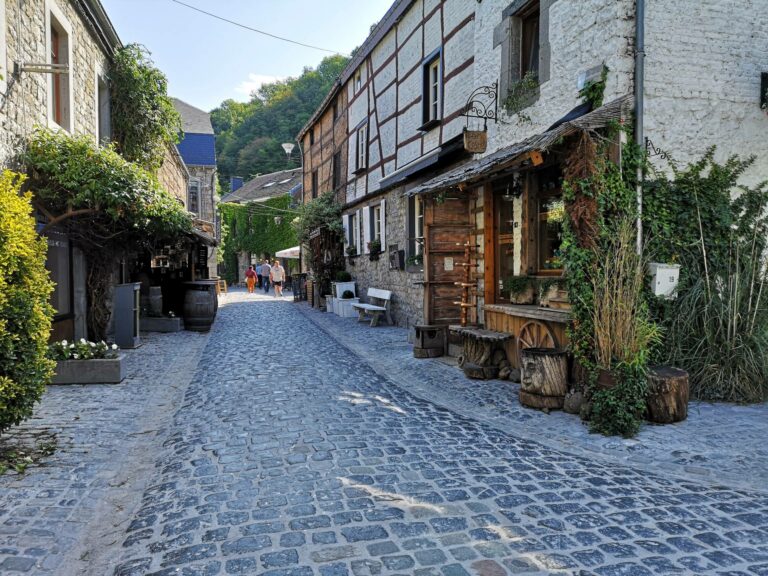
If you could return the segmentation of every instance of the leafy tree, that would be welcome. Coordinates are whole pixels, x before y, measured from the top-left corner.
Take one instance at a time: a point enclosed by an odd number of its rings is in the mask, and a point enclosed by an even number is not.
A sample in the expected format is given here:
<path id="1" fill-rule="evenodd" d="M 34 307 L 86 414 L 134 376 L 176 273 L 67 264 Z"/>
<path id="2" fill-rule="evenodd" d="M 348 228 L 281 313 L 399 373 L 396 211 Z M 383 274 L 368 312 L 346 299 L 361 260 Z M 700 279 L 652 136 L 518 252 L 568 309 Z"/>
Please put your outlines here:
<path id="1" fill-rule="evenodd" d="M 177 142 L 181 131 L 181 119 L 167 93 L 167 77 L 153 65 L 148 50 L 137 44 L 130 44 L 117 50 L 110 73 L 112 106 L 112 127 L 117 149 L 124 158 L 139 165 L 148 171 L 155 171 L 162 165 L 166 146 Z"/>
<path id="2" fill-rule="evenodd" d="M 45 239 L 37 235 L 32 210 L 30 193 L 21 195 L 19 191 L 24 177 L 5 170 L 0 177 L 0 244 L 3 248 L 0 252 L 0 432 L 31 416 L 33 406 L 40 398 L 52 374 L 53 363 L 45 357 L 53 312 L 49 300 L 53 285 L 44 266 L 47 247 Z"/>
<path id="3" fill-rule="evenodd" d="M 107 298 L 116 261 L 129 253 L 173 243 L 192 230 L 191 216 L 178 201 L 161 187 L 155 177 L 135 164 L 127 161 L 112 148 L 98 148 L 89 135 L 72 136 L 63 132 L 37 130 L 30 138 L 23 160 L 30 172 L 30 181 L 35 194 L 35 204 L 49 219 L 42 233 L 52 226 L 61 226 L 84 253 L 88 262 L 87 292 L 88 300 L 87 320 L 89 336 L 92 340 L 103 340 L 110 313 Z"/>
<path id="4" fill-rule="evenodd" d="M 297 134 L 310 118 L 325 97 L 348 62 L 343 56 L 332 56 L 324 59 L 316 69 L 306 68 L 300 76 L 263 85 L 253 93 L 250 102 L 240 104 L 229 99 L 211 112 L 211 120 L 218 139 L 216 143 L 218 166 L 221 181 L 226 183 L 232 175 L 247 177 L 286 169 L 288 164 L 281 146 L 282 142 L 294 142 Z"/>

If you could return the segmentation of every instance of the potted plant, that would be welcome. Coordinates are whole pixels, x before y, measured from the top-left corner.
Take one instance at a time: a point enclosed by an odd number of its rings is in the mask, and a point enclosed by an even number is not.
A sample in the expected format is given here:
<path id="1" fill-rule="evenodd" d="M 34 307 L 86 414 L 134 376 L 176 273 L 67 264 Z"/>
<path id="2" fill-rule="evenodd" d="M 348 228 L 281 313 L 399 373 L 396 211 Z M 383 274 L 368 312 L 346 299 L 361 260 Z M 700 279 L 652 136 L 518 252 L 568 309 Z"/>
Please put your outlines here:
<path id="1" fill-rule="evenodd" d="M 423 263 L 423 255 L 421 254 L 410 255 L 406 260 L 406 265 L 416 267 L 421 267 Z"/>
<path id="2" fill-rule="evenodd" d="M 535 286 L 536 282 L 533 278 L 526 276 L 511 276 L 504 280 L 503 287 L 509 291 L 509 296 L 511 304 L 533 304 L 535 296 Z"/>
<path id="3" fill-rule="evenodd" d="M 378 260 L 381 252 L 382 246 L 380 240 L 372 240 L 367 244 L 369 252 L 369 258 L 371 261 Z"/>
<path id="4" fill-rule="evenodd" d="M 103 341 L 97 342 L 92 342 L 81 339 L 76 342 L 69 342 L 65 340 L 51 344 L 49 348 L 49 357 L 57 363 L 52 384 L 81 384 L 104 383 L 117 383 L 123 380 L 125 376 L 124 355 L 119 353 L 119 347 L 115 344 L 110 345 Z"/>
<path id="5" fill-rule="evenodd" d="M 562 308 L 561 303 L 568 304 L 568 298 L 567 292 L 564 288 L 564 284 L 560 278 L 544 278 L 539 280 L 538 285 L 538 295 L 539 305 L 543 307 Z"/>

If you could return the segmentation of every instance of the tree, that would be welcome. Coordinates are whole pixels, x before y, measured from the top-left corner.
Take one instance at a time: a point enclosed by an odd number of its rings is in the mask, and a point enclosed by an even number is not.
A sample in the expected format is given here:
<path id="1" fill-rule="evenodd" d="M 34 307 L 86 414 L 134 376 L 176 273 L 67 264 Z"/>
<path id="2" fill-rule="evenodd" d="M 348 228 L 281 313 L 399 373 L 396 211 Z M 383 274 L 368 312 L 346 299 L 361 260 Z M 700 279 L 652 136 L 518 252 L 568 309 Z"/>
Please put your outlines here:
<path id="1" fill-rule="evenodd" d="M 349 61 L 341 56 L 332 56 L 324 59 L 316 69 L 306 68 L 300 76 L 263 85 L 252 96 L 248 103 L 238 103 L 228 99 L 211 112 L 211 120 L 218 139 L 216 143 L 218 166 L 221 181 L 227 183 L 231 176 L 251 177 L 255 175 L 283 170 L 289 167 L 280 144 L 284 142 L 292 142 L 323 100 Z"/>
<path id="2" fill-rule="evenodd" d="M 40 398 L 53 372 L 53 363 L 46 358 L 47 344 L 54 312 L 49 300 L 53 285 L 44 266 L 47 248 L 46 239 L 38 237 L 32 212 L 31 194 L 19 194 L 23 177 L 5 170 L 0 177 L 0 255 L 0 433 L 32 415 L 32 407 Z"/>

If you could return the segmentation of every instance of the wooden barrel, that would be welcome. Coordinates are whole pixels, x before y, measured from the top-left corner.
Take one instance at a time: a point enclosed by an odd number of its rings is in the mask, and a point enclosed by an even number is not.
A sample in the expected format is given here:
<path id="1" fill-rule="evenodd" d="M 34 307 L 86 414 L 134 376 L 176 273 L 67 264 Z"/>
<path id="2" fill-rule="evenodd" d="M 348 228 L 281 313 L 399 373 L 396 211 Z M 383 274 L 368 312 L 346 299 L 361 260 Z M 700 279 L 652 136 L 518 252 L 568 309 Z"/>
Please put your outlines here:
<path id="1" fill-rule="evenodd" d="M 200 281 L 198 282 L 189 282 L 185 283 L 186 290 L 184 300 L 184 323 L 187 330 L 203 332 L 209 331 L 215 317 L 217 309 L 217 300 L 215 292 L 215 286 L 210 282 Z"/>
<path id="2" fill-rule="evenodd" d="M 521 404 L 533 408 L 559 409 L 563 407 L 565 396 L 568 390 L 568 362 L 566 350 L 555 348 L 523 348 L 521 352 L 521 381 L 520 400 Z"/>

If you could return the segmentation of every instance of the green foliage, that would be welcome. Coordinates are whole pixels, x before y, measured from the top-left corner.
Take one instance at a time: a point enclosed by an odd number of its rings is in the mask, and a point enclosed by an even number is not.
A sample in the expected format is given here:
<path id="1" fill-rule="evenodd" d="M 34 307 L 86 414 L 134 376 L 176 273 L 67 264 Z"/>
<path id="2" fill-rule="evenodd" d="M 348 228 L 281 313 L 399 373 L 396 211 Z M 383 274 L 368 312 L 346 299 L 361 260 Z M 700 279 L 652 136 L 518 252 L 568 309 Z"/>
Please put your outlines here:
<path id="1" fill-rule="evenodd" d="M 290 210 L 291 198 L 288 194 L 261 202 L 255 202 L 243 205 L 231 203 L 219 204 L 223 224 L 222 235 L 226 231 L 223 243 L 223 257 L 227 265 L 227 281 L 235 281 L 234 275 L 237 268 L 237 254 L 242 251 L 255 255 L 273 255 L 278 251 L 295 246 L 298 242 L 295 230 L 291 223 L 291 217 L 294 212 Z M 274 220 L 278 216 L 279 224 Z"/>
<path id="2" fill-rule="evenodd" d="M 19 195 L 23 177 L 5 170 L 0 177 L 0 255 L 0 432 L 31 416 L 34 404 L 39 400 L 52 375 L 53 362 L 46 358 L 47 343 L 54 311 L 49 302 L 53 286 L 44 265 L 47 248 L 46 240 L 37 236 L 31 205 L 31 194 Z"/>
<path id="3" fill-rule="evenodd" d="M 510 276 L 503 280 L 504 289 L 508 291 L 512 297 L 518 296 L 524 293 L 532 286 L 536 287 L 536 279 L 526 276 Z"/>
<path id="4" fill-rule="evenodd" d="M 609 69 L 605 64 L 603 64 L 600 79 L 587 82 L 584 87 L 577 93 L 584 103 L 590 103 L 593 110 L 600 108 L 603 104 L 605 91 Z"/>
<path id="5" fill-rule="evenodd" d="M 85 253 L 88 263 L 88 331 L 92 340 L 103 340 L 111 312 L 107 305 L 112 273 L 116 262 L 127 254 L 160 245 L 174 243 L 192 230 L 192 217 L 178 201 L 161 187 L 154 176 L 120 156 L 113 148 L 98 148 L 89 135 L 72 136 L 62 131 L 56 132 L 40 129 L 31 135 L 22 160 L 28 167 L 31 185 L 35 192 L 35 205 L 49 216 L 48 227 L 55 225 L 63 229 L 75 244 Z"/>
<path id="6" fill-rule="evenodd" d="M 647 383 L 646 370 L 641 367 L 633 367 L 622 365 L 615 370 L 618 383 L 615 387 L 608 390 L 594 390 L 591 396 L 592 409 L 589 430 L 607 435 L 620 435 L 628 438 L 636 435 L 639 430 L 646 405 Z"/>
<path id="7" fill-rule="evenodd" d="M 280 145 L 284 142 L 294 142 L 297 135 L 321 103 L 348 62 L 343 56 L 331 56 L 324 59 L 316 69 L 306 68 L 298 78 L 291 78 L 264 85 L 255 92 L 248 103 L 238 103 L 228 99 L 211 112 L 211 120 L 217 136 L 216 142 L 218 169 L 222 182 L 228 182 L 230 177 L 236 175 L 248 178 L 254 175 L 278 171 L 286 169 L 286 156 Z"/>
<path id="8" fill-rule="evenodd" d="M 351 275 L 348 271 L 344 270 L 341 270 L 336 273 L 335 278 L 336 282 L 348 282 L 352 280 L 352 276 Z"/>
<path id="9" fill-rule="evenodd" d="M 130 44 L 116 50 L 113 65 L 110 72 L 113 135 L 119 152 L 128 160 L 136 163 L 145 169 L 154 172 L 162 165 L 166 147 L 177 143 L 181 129 L 181 119 L 167 93 L 167 79 L 163 73 L 153 65 L 148 50 L 137 44 Z"/>
<path id="10" fill-rule="evenodd" d="M 531 123 L 531 117 L 523 112 L 526 108 L 530 106 L 539 89 L 538 75 L 532 71 L 528 71 L 525 76 L 511 86 L 503 104 L 506 111 L 510 116 L 518 115 L 519 121 Z"/>
<path id="11" fill-rule="evenodd" d="M 354 293 L 350 290 L 345 290 L 342 294 L 341 298 L 344 299 L 349 299 L 354 298 Z"/>
<path id="12" fill-rule="evenodd" d="M 57 361 L 70 360 L 82 360 L 116 358 L 118 354 L 118 346 L 115 344 L 109 345 L 105 341 L 95 342 L 80 339 L 79 341 L 71 342 L 64 340 L 52 343 L 49 347 L 48 354 L 50 358 Z"/>
<path id="13" fill-rule="evenodd" d="M 665 346 L 659 350 L 659 361 L 679 366 L 690 373 L 692 395 L 701 399 L 746 402 L 759 402 L 768 399 L 768 306 L 764 289 L 768 280 L 766 273 L 768 233 L 768 182 L 752 188 L 739 185 L 739 179 L 755 160 L 732 157 L 722 164 L 715 162 L 712 148 L 700 160 L 683 169 L 672 164 L 672 179 L 660 174 L 645 190 L 646 223 L 654 258 L 659 261 L 681 263 L 681 273 L 677 301 L 655 301 L 654 314 L 668 329 Z"/>
<path id="14" fill-rule="evenodd" d="M 298 218 L 293 222 L 297 233 L 299 242 L 303 244 L 308 244 L 310 239 L 310 235 L 316 230 L 325 228 L 343 237 L 343 230 L 341 214 L 341 206 L 337 201 L 333 192 L 325 192 L 310 202 L 301 206 Z"/>

